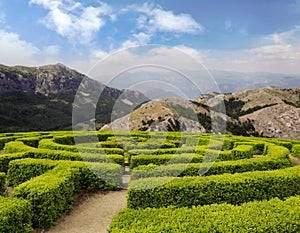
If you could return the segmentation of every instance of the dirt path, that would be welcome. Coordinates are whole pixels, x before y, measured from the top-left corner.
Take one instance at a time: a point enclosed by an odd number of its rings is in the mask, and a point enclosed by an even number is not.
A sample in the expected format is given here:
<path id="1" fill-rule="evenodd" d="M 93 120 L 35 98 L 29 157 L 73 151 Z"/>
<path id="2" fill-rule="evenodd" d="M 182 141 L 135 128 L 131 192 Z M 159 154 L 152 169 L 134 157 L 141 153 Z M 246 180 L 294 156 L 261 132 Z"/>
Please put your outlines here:
<path id="1" fill-rule="evenodd" d="M 292 162 L 292 165 L 295 166 L 299 166 L 300 164 L 300 159 L 294 156 L 289 156 Z"/>
<path id="2" fill-rule="evenodd" d="M 109 225 L 112 219 L 121 209 L 125 208 L 126 204 L 126 189 L 121 191 L 109 191 L 105 192 L 101 191 L 95 192 L 81 192 L 79 196 L 73 205 L 73 209 L 69 211 L 64 215 L 57 221 L 57 225 L 45 231 L 36 231 L 34 232 L 57 233 L 106 233 Z"/>

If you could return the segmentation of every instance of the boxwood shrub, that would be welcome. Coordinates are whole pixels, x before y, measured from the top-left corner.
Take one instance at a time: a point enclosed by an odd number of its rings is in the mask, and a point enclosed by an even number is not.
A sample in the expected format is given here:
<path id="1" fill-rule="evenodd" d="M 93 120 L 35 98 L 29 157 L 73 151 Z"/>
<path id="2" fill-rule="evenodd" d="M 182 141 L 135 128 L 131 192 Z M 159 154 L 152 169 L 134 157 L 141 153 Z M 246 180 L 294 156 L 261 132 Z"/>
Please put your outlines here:
<path id="1" fill-rule="evenodd" d="M 39 176 L 43 174 L 47 171 L 52 169 L 56 166 L 57 166 L 58 162 L 56 161 L 44 159 L 34 159 L 28 158 L 26 159 L 18 159 L 10 162 L 8 171 L 7 176 L 8 185 L 11 185 L 15 187 L 18 185 L 27 181 L 34 177 Z"/>
<path id="2" fill-rule="evenodd" d="M 239 204 L 255 200 L 268 200 L 271 198 L 278 197 L 281 199 L 291 196 L 300 194 L 300 166 L 295 167 L 271 171 L 259 171 L 231 174 L 227 174 L 203 177 L 189 177 L 173 178 L 169 177 L 149 178 L 134 180 L 130 182 L 128 191 L 127 204 L 128 208 L 164 207 L 172 205 L 179 207 L 188 207 L 218 203 L 222 203 Z"/>
<path id="3" fill-rule="evenodd" d="M 287 158 L 281 158 L 263 157 L 261 158 L 256 158 L 240 160 L 232 161 L 223 161 L 205 165 L 204 163 L 200 164 L 199 163 L 181 164 L 173 164 L 154 167 L 150 165 L 148 170 L 147 167 L 138 167 L 133 170 L 131 174 L 131 179 L 137 179 L 151 177 L 176 176 L 180 177 L 187 176 L 194 176 L 205 175 L 205 176 L 222 174 L 227 173 L 238 173 L 250 171 L 259 171 L 280 169 L 293 166 L 291 160 Z M 206 173 L 201 172 L 200 169 L 205 169 Z"/>
<path id="4" fill-rule="evenodd" d="M 200 163 L 202 162 L 204 157 L 203 155 L 191 154 L 182 154 L 178 155 L 170 154 L 166 154 L 164 155 L 140 155 L 132 156 L 130 160 L 130 168 L 132 169 L 138 166 L 152 164 L 159 165 L 171 163 L 177 164 L 175 163 Z"/>
<path id="5" fill-rule="evenodd" d="M 122 210 L 113 220 L 108 231 L 111 233 L 130 233 L 137 232 L 141 233 L 156 232 L 196 232 L 202 233 L 237 232 L 241 233 L 256 232 L 281 232 L 298 233 L 300 230 L 300 196 L 289 198 L 283 201 L 276 198 L 269 201 L 258 202 L 258 201 L 243 204 L 240 206 L 235 206 L 228 204 L 211 205 L 207 206 L 188 208 L 178 208 L 172 207 L 155 209 L 151 208 L 135 210 L 129 209 Z"/>
<path id="6" fill-rule="evenodd" d="M 6 174 L 2 172 L 0 172 L 0 195 L 1 195 L 5 192 L 6 186 Z"/>
<path id="7" fill-rule="evenodd" d="M 32 231 L 33 230 L 31 224 L 32 226 L 31 218 L 32 220 L 32 211 L 31 206 L 29 201 L 19 199 L 15 198 L 8 198 L 0 197 L 0 232 L 7 233 L 28 233 Z"/>
<path id="8" fill-rule="evenodd" d="M 29 200 L 33 208 L 33 226 L 39 228 L 47 228 L 51 226 L 57 218 L 59 218 L 63 212 L 70 208 L 71 204 L 74 199 L 77 192 L 81 189 L 92 189 L 113 190 L 117 190 L 121 188 L 122 178 L 122 167 L 116 164 L 94 163 L 75 162 L 63 161 L 57 161 L 57 166 L 53 169 L 46 172 L 42 175 L 33 178 L 21 184 L 14 189 L 13 196 L 19 198 Z M 30 161 L 26 160 L 21 168 L 29 170 L 25 174 L 30 174 L 31 168 Z M 42 169 L 38 171 L 32 171 L 32 174 L 41 172 Z M 39 161 L 34 161 L 35 165 Z"/>
<path id="9" fill-rule="evenodd" d="M 293 145 L 292 151 L 293 155 L 299 158 L 300 158 L 300 145 L 296 144 L 297 145 Z"/>

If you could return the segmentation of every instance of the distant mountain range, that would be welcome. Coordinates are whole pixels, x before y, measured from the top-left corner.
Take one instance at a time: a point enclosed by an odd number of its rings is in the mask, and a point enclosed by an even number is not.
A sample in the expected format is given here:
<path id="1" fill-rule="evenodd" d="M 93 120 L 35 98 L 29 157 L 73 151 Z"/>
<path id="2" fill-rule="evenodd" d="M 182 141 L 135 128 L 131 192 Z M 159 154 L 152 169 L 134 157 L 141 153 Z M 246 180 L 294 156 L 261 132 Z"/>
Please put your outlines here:
<path id="1" fill-rule="evenodd" d="M 109 87 L 61 64 L 36 67 L 17 66 L 11 67 L 0 65 L 0 132 L 16 131 L 49 130 L 72 129 L 72 123 L 84 127 L 94 122 L 97 129 L 111 129 L 154 130 L 209 132 L 219 133 L 223 131 L 226 124 L 226 132 L 242 135 L 258 135 L 270 137 L 276 137 L 300 139 L 300 89 L 299 76 L 262 73 L 244 73 L 217 71 L 212 72 L 222 92 L 228 94 L 212 93 L 199 93 L 195 89 L 188 90 L 189 86 L 182 85 L 191 96 L 197 96 L 191 100 L 176 97 L 171 97 L 173 92 L 167 92 L 166 98 L 162 98 L 150 101 L 144 94 L 134 90 L 125 90 Z M 220 113 L 215 103 L 220 99 L 224 101 L 225 111 Z M 72 115 L 72 109 L 78 110 L 81 116 L 74 121 Z M 95 100 L 93 93 L 102 93 L 99 99 Z M 212 125 L 214 121 L 221 122 L 220 127 Z M 149 86 L 149 91 L 156 91 L 156 86 Z M 85 109 L 92 109 L 96 109 L 92 115 Z M 74 102 L 75 95 L 80 97 Z M 130 82 L 130 79 L 122 79 L 126 81 Z"/>
<path id="2" fill-rule="evenodd" d="M 103 127 L 102 130 L 114 129 L 121 130 L 128 128 L 132 130 L 143 130 L 158 131 L 162 130 L 175 131 L 208 132 L 221 133 L 231 133 L 237 135 L 247 135 L 296 139 L 300 140 L 300 88 L 283 89 L 269 88 L 271 87 L 226 94 L 210 93 L 199 96 L 195 101 L 184 100 L 179 98 L 167 98 L 154 100 L 144 104 L 129 115 L 123 117 Z M 224 111 L 219 111 L 221 105 L 225 106 Z"/>
<path id="3" fill-rule="evenodd" d="M 146 97 L 137 91 L 123 90 L 108 87 L 84 75 L 61 64 L 33 67 L 17 66 L 11 67 L 0 65 L 0 132 L 14 131 L 49 130 L 72 129 L 72 116 L 73 104 L 75 95 L 83 80 L 85 85 L 86 93 L 77 93 L 77 95 L 83 96 L 81 106 L 94 105 L 93 101 L 90 101 L 88 92 L 102 92 L 98 102 L 96 100 L 97 106 L 93 106 L 95 109 L 96 127 L 99 128 L 105 123 L 109 123 L 112 119 L 123 116 L 129 113 L 135 105 L 140 104 L 140 101 L 148 101 Z M 90 120 L 88 114 L 83 111 L 83 121 Z M 118 99 L 118 109 L 113 111 L 113 107 Z"/>

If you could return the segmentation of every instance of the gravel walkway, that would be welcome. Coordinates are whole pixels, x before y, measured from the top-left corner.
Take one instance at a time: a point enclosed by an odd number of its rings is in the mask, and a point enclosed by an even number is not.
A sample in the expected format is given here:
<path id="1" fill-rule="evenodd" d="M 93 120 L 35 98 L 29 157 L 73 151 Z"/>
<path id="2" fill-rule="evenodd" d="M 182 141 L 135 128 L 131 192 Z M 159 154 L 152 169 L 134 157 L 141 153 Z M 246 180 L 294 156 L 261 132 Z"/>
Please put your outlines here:
<path id="1" fill-rule="evenodd" d="M 40 231 L 36 230 L 35 232 L 55 233 L 106 233 L 109 225 L 112 219 L 121 209 L 125 208 L 126 204 L 126 189 L 121 191 L 109 191 L 105 192 L 101 191 L 95 192 L 81 192 L 79 196 L 73 205 L 73 209 L 69 211 L 64 215 L 57 221 L 57 225 L 45 231 Z"/>

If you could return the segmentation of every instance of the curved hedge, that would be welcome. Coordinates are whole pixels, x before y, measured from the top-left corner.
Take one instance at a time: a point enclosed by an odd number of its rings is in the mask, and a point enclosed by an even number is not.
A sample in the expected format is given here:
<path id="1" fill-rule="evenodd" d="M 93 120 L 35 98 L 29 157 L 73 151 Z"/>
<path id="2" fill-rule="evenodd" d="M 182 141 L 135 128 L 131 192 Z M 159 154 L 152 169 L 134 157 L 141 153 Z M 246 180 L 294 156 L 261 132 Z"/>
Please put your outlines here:
<path id="1" fill-rule="evenodd" d="M 10 180 L 16 183 L 19 183 L 25 179 L 17 175 L 17 167 L 22 168 L 27 180 L 28 178 L 33 178 L 21 184 L 14 189 L 13 196 L 30 201 L 33 208 L 33 216 L 32 221 L 34 227 L 43 228 L 47 228 L 53 225 L 54 221 L 61 216 L 62 213 L 69 209 L 75 197 L 77 192 L 81 189 L 117 190 L 121 188 L 122 180 L 122 170 L 121 166 L 114 164 L 93 163 L 75 162 L 57 161 L 57 166 L 51 170 L 45 171 L 49 168 L 43 160 L 24 159 L 15 161 L 12 163 L 11 170 L 9 170 Z M 32 170 L 32 163 L 36 165 L 39 164 L 40 169 Z M 39 175 L 44 172 L 44 174 Z"/>
<path id="2" fill-rule="evenodd" d="M 124 150 L 119 148 L 90 148 L 82 147 L 67 145 L 60 144 L 56 142 L 51 139 L 44 139 L 40 141 L 39 144 L 38 148 L 43 149 L 59 150 L 63 150 L 67 151 L 74 152 L 89 153 L 108 154 L 118 154 L 122 155 L 124 154 Z"/>
<path id="3" fill-rule="evenodd" d="M 300 196 L 289 198 L 283 201 L 276 198 L 268 201 L 246 203 L 239 206 L 235 206 L 227 204 L 212 205 L 200 207 L 186 208 L 176 208 L 172 207 L 155 209 L 154 208 L 140 209 L 139 210 L 129 209 L 122 210 L 113 220 L 108 231 L 111 233 L 134 233 L 163 232 L 168 232 L 172 233 L 179 232 L 216 233 L 223 232 L 223 233 L 232 232 L 246 233 L 251 232 L 283 232 L 296 233 L 300 232 Z"/>
<path id="4" fill-rule="evenodd" d="M 129 208 L 164 207 L 172 205 L 178 207 L 203 205 L 207 205 L 217 203 L 222 203 L 239 204 L 255 200 L 268 200 L 271 198 L 278 197 L 281 199 L 291 196 L 300 194 L 300 167 L 287 168 L 281 170 L 267 171 L 259 171 L 231 174 L 227 174 L 204 177 L 191 177 L 173 178 L 169 177 L 149 178 L 134 180 L 130 182 L 127 199 L 127 205 Z"/>
<path id="5" fill-rule="evenodd" d="M 131 176 L 131 180 L 150 177 L 176 176 L 180 177 L 187 176 L 194 176 L 205 175 L 203 176 L 217 175 L 227 173 L 238 173 L 252 171 L 262 171 L 280 169 L 293 166 L 291 160 L 287 158 L 281 158 L 264 157 L 260 158 L 256 158 L 241 160 L 216 162 L 212 164 L 201 164 L 197 163 L 187 164 L 174 164 L 154 167 L 151 165 L 148 170 L 147 167 L 143 167 L 140 169 L 138 167 L 132 171 Z M 203 174 L 200 169 L 207 172 Z"/>
<path id="6" fill-rule="evenodd" d="M 15 198 L 8 198 L 0 197 L 0 232 L 7 233 L 28 233 L 32 231 L 33 230 L 31 225 L 32 225 L 31 221 L 32 217 L 32 209 L 30 204 L 28 201 Z"/>
<path id="7" fill-rule="evenodd" d="M 61 150 L 56 150 L 46 149 L 34 148 L 26 145 L 20 141 L 14 141 L 6 144 L 5 149 L 5 154 L 0 156 L 0 162 L 2 156 L 7 156 L 2 158 L 3 160 L 5 159 L 8 161 L 15 159 L 13 155 L 10 155 L 10 153 L 20 153 L 16 155 L 19 158 L 36 158 L 56 160 L 65 160 L 78 161 L 111 163 L 113 161 L 121 165 L 124 165 L 124 157 L 119 154 L 101 154 L 83 153 Z M 21 155 L 20 152 L 24 152 Z M 6 169 L 6 165 L 3 169 Z M 1 164 L 0 167 L 1 169 Z"/>
<path id="8" fill-rule="evenodd" d="M 2 172 L 0 172 L 0 195 L 1 195 L 5 192 L 6 188 L 6 174 Z"/>

